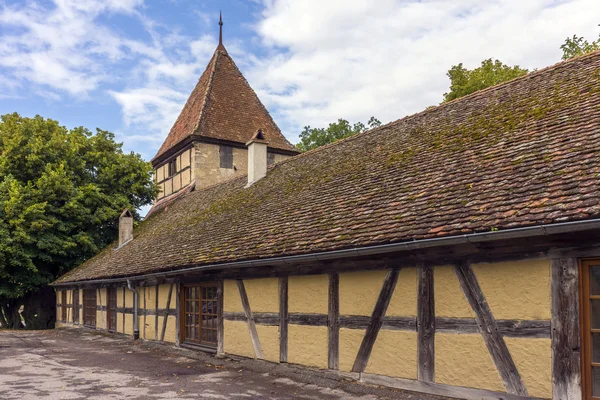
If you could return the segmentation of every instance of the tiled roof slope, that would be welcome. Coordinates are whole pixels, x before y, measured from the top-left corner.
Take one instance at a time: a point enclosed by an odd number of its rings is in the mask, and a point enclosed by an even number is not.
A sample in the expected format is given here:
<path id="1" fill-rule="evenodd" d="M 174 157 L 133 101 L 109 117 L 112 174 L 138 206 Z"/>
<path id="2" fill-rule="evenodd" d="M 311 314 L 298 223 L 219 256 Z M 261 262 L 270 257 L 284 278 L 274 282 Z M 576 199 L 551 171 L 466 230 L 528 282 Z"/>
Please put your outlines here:
<path id="1" fill-rule="evenodd" d="M 595 218 L 600 218 L 600 52 L 551 67 L 400 120 L 276 164 L 262 180 L 245 189 L 246 176 L 188 194 L 144 221 L 136 231 L 134 240 L 116 252 L 114 245 L 61 278 L 59 282 L 125 276 L 176 269 L 187 266 L 317 252 L 477 232 Z"/>
<path id="2" fill-rule="evenodd" d="M 178 143 L 192 135 L 237 142 L 245 144 L 258 129 L 262 130 L 268 143 L 271 148 L 297 152 L 297 150 L 283 135 L 268 112 L 222 45 L 216 49 L 208 65 L 191 94 L 171 130 L 153 160 L 158 158 Z"/>

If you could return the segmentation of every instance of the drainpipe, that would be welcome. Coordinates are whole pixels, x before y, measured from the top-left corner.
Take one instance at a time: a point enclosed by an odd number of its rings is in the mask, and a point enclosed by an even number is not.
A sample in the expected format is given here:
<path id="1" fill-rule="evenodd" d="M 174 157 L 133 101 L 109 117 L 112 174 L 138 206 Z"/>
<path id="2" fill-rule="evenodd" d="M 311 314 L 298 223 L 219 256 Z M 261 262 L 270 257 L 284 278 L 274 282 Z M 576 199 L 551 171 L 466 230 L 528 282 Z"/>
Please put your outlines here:
<path id="1" fill-rule="evenodd" d="M 138 340 L 139 338 L 139 330 L 138 309 L 138 294 L 136 290 L 132 287 L 131 281 L 127 279 L 127 289 L 133 292 L 134 306 L 134 312 L 133 310 L 134 316 L 134 332 L 133 336 L 134 340 Z"/>

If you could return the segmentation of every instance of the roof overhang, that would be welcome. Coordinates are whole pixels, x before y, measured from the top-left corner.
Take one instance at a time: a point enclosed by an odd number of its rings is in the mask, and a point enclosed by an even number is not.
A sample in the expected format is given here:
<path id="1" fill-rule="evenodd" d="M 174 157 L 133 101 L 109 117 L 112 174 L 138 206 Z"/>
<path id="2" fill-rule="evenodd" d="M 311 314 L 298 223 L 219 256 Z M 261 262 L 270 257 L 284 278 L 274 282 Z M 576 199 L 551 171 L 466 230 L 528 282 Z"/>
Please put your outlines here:
<path id="1" fill-rule="evenodd" d="M 159 155 L 154 157 L 151 161 L 153 168 L 156 168 L 184 150 L 192 146 L 193 142 L 210 143 L 208 144 L 224 145 L 233 147 L 247 149 L 246 143 L 217 139 L 199 135 L 190 135 Z M 269 152 L 277 154 L 292 156 L 299 154 L 301 151 L 293 151 L 271 147 L 268 147 Z"/>
<path id="2" fill-rule="evenodd" d="M 234 268 L 247 268 L 285 266 L 369 256 L 377 256 L 394 253 L 403 253 L 419 251 L 441 247 L 447 247 L 468 244 L 479 244 L 514 239 L 520 239 L 558 235 L 562 234 L 600 230 L 600 219 L 587 220 L 549 224 L 495 231 L 458 235 L 445 237 L 416 240 L 380 245 L 369 246 L 315 253 L 222 263 L 217 264 L 195 265 L 174 269 L 169 271 L 119 277 L 115 278 L 78 281 L 50 284 L 55 287 L 91 284 L 124 283 L 128 280 L 140 280 L 172 277 L 184 274 L 197 273 Z M 596 244 L 600 245 L 600 238 Z"/>

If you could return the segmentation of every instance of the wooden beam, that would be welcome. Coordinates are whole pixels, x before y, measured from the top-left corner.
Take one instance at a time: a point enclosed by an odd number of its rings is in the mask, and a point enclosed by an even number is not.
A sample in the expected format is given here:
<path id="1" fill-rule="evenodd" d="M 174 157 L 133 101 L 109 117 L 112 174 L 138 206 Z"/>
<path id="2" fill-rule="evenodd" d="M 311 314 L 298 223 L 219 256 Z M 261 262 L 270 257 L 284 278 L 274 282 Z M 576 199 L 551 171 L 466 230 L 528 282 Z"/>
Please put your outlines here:
<path id="1" fill-rule="evenodd" d="M 288 363 L 288 277 L 281 277 L 279 280 L 279 336 L 280 344 L 280 363 Z"/>
<path id="2" fill-rule="evenodd" d="M 224 283 L 222 280 L 218 282 L 217 295 L 217 324 L 218 322 L 217 331 L 217 354 L 224 354 L 224 320 L 223 316 L 224 296 Z"/>
<path id="3" fill-rule="evenodd" d="M 425 265 L 420 265 L 418 269 L 418 293 L 417 298 L 418 302 L 417 313 L 418 353 L 418 380 L 426 382 L 434 382 L 435 350 L 434 344 L 435 336 L 435 320 L 433 267 Z"/>
<path id="4" fill-rule="evenodd" d="M 388 271 L 383 283 L 381 290 L 372 314 L 371 319 L 367 328 L 362 342 L 353 366 L 352 372 L 357 372 L 362 373 L 367 365 L 372 349 L 380 329 L 392 295 L 396 285 L 400 269 L 393 269 Z"/>
<path id="5" fill-rule="evenodd" d="M 515 400 L 534 399 L 531 397 L 526 397 L 500 392 L 496 392 L 487 390 L 455 386 L 437 383 L 425 382 L 401 378 L 396 378 L 362 372 L 360 381 L 367 384 L 390 387 L 407 391 L 425 393 L 438 396 L 445 398 L 452 398 L 472 400 Z M 414 397 L 419 399 L 419 396 Z"/>
<path id="6" fill-rule="evenodd" d="M 339 315 L 339 276 L 336 272 L 329 275 L 328 316 L 328 369 L 339 370 L 339 330 L 340 326 Z"/>
<path id="7" fill-rule="evenodd" d="M 165 317 L 163 319 L 163 323 L 160 338 L 160 342 L 164 341 L 164 338 L 168 321 L 169 316 L 170 306 L 173 288 L 174 284 L 172 283 L 171 282 L 169 289 L 167 300 L 166 307 L 165 309 L 166 313 Z"/>
<path id="8" fill-rule="evenodd" d="M 175 301 L 175 310 L 176 310 L 175 314 L 176 336 L 176 345 L 178 345 L 182 342 L 181 339 L 181 322 L 184 321 L 184 317 L 181 312 L 179 312 L 180 308 L 183 303 L 181 300 L 181 296 L 182 294 L 180 289 L 181 285 L 179 285 L 176 280 L 174 283 L 176 288 Z M 218 309 L 217 312 L 218 313 L 220 309 Z M 164 318 L 168 318 L 168 315 Z M 218 323 L 218 318 L 216 322 Z M 218 324 L 217 328 L 218 330 Z M 217 334 L 218 336 L 218 331 Z"/>
<path id="9" fill-rule="evenodd" d="M 147 312 L 146 286 L 143 287 L 144 291 L 144 295 L 143 304 L 144 309 L 143 324 L 144 324 L 143 331 L 143 338 L 146 339 L 146 326 L 147 316 Z"/>
<path id="10" fill-rule="evenodd" d="M 381 329 L 386 330 L 398 330 L 416 332 L 416 317 L 394 317 L 384 316 Z M 371 317 L 367 316 L 347 315 L 340 315 L 340 327 L 352 329 L 366 329 L 369 325 Z"/>
<path id="11" fill-rule="evenodd" d="M 158 321 L 159 301 L 159 287 L 158 282 L 155 286 L 155 319 L 154 317 L 155 327 L 154 331 L 155 335 L 155 339 L 157 342 L 158 338 Z"/>
<path id="12" fill-rule="evenodd" d="M 554 399 L 573 399 L 577 400 L 582 398 L 580 357 L 579 290 L 579 269 L 577 259 L 573 258 L 552 259 L 551 266 L 552 341 L 552 387 Z"/>
<path id="13" fill-rule="evenodd" d="M 122 297 L 123 301 L 123 309 L 125 309 L 126 305 L 126 301 L 125 296 L 126 298 L 126 289 L 127 288 L 123 287 Z M 125 314 L 123 311 L 122 316 L 122 324 L 123 332 L 121 333 L 125 334 Z M 115 330 L 118 331 L 116 328 L 115 326 Z"/>
<path id="14" fill-rule="evenodd" d="M 257 359 L 264 359 L 263 354 L 255 324 L 245 289 L 244 284 L 242 280 L 236 280 L 243 308 L 246 316 L 247 322 L 248 327 L 255 353 Z"/>
<path id="15" fill-rule="evenodd" d="M 551 338 L 551 320 L 496 320 L 499 332 L 505 337 L 540 338 Z M 447 332 L 460 334 L 469 333 L 479 333 L 479 327 L 476 318 L 458 318 L 436 317 L 435 322 L 435 326 L 436 332 Z"/>
<path id="16" fill-rule="evenodd" d="M 487 302 L 482 292 L 475 275 L 470 266 L 465 264 L 457 264 L 454 269 L 464 294 L 474 312 L 481 334 L 499 373 L 506 389 L 509 393 L 522 396 L 527 396 L 527 390 L 522 380 L 510 353 L 502 336 L 498 331 L 498 327 Z"/>

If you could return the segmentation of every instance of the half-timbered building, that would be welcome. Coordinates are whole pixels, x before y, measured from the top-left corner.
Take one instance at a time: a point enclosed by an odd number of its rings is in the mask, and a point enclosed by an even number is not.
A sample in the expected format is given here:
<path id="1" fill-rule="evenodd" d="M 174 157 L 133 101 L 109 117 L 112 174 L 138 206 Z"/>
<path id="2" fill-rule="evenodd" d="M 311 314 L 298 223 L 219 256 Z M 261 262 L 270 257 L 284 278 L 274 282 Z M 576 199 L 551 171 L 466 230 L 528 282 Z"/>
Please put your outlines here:
<path id="1" fill-rule="evenodd" d="M 120 240 L 56 281 L 60 326 L 88 327 L 194 349 L 336 371 L 350 379 L 459 398 L 514 399 L 525 398 L 586 399 L 600 396 L 600 91 L 600 52 L 559 64 L 268 166 L 268 154 L 279 133 L 258 121 L 235 126 L 247 139 L 247 157 L 253 168 L 218 184 L 186 192 L 157 210 L 131 232 L 129 213 L 122 214 Z M 231 62 L 218 48 L 211 64 L 219 65 L 219 58 Z"/>

